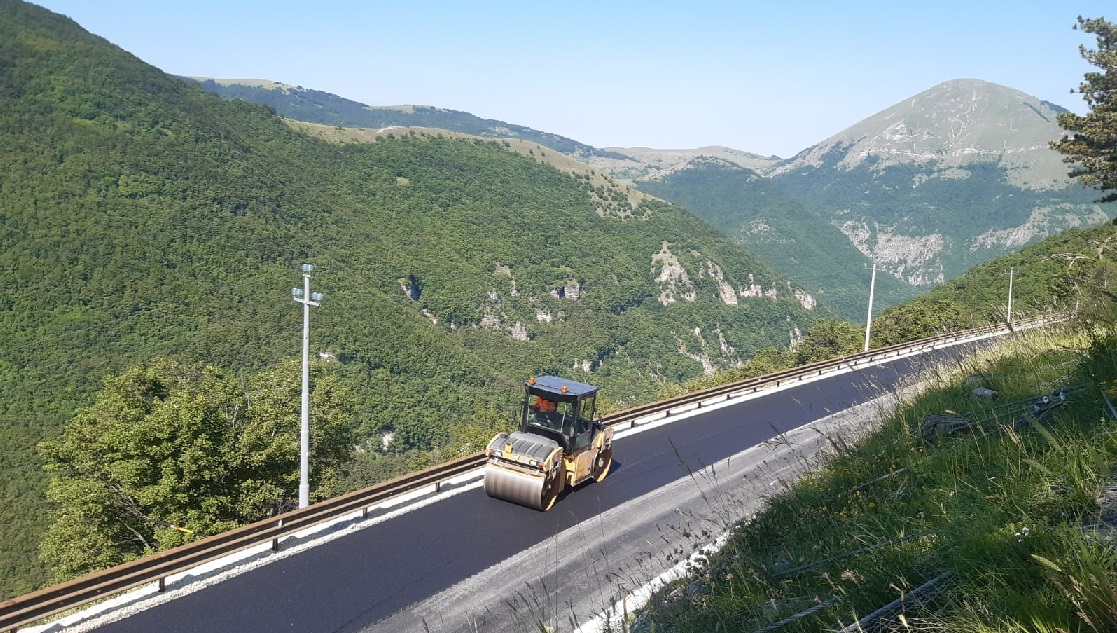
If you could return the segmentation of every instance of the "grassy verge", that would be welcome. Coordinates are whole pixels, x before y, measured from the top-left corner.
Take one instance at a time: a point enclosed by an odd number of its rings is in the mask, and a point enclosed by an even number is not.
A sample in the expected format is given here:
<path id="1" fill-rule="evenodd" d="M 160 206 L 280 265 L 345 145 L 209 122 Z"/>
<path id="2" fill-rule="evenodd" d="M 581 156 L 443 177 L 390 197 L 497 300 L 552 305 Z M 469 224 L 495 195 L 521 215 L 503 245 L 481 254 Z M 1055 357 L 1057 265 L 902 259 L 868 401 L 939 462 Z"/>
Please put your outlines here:
<path id="1" fill-rule="evenodd" d="M 1117 551 L 1113 528 L 1100 521 L 1098 495 L 1113 481 L 1117 459 L 1117 422 L 1101 395 L 1117 376 L 1117 336 L 1080 332 L 1038 333 L 1016 338 L 958 366 L 945 368 L 929 378 L 926 388 L 876 433 L 853 445 L 846 444 L 821 467 L 770 500 L 766 510 L 740 525 L 724 548 L 686 579 L 660 592 L 625 630 L 658 632 L 889 630 L 956 631 L 1117 631 Z M 929 414 L 946 415 L 969 426 L 948 433 L 926 431 L 924 421 Z M 982 400 L 971 395 L 977 383 L 1000 393 L 996 400 Z M 1034 399 L 1044 395 L 1053 401 L 1035 414 Z M 1056 395 L 1065 388 L 1065 403 Z"/>

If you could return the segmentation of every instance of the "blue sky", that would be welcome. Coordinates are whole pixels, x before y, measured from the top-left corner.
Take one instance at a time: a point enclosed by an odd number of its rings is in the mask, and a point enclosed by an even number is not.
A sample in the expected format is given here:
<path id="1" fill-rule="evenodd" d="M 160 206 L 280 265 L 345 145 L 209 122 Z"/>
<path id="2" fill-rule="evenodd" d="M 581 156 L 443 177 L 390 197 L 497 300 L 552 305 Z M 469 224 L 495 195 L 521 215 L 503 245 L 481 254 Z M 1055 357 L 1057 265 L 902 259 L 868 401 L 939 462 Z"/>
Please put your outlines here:
<path id="1" fill-rule="evenodd" d="M 453 109 L 559 134 L 596 146 L 679 148 L 722 145 L 757 153 L 789 157 L 859 121 L 948 79 L 977 78 L 1004 85 L 1083 113 L 1081 97 L 1069 93 L 1091 68 L 1079 55 L 1078 46 L 1096 47 L 1096 39 L 1072 28 L 1077 16 L 1105 17 L 1106 1 L 954 0 L 921 3 L 785 0 L 773 2 L 696 0 L 669 2 L 650 0 L 535 2 L 529 0 L 454 2 L 441 0 L 254 2 L 238 0 L 39 0 L 37 4 L 75 19 L 82 26 L 165 71 L 178 75 L 268 79 L 329 92 L 372 105 L 424 104 Z"/>

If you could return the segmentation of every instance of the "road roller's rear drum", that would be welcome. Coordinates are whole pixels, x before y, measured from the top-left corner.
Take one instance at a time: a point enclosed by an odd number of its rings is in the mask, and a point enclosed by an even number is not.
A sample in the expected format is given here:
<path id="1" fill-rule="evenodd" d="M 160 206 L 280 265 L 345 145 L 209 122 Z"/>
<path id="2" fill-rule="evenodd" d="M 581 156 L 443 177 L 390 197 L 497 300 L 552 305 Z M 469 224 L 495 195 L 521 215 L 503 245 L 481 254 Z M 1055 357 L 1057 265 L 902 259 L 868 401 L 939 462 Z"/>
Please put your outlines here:
<path id="1" fill-rule="evenodd" d="M 595 459 L 592 472 L 594 481 L 599 482 L 605 479 L 611 467 L 612 457 L 612 447 L 610 446 L 603 450 L 599 451 Z"/>

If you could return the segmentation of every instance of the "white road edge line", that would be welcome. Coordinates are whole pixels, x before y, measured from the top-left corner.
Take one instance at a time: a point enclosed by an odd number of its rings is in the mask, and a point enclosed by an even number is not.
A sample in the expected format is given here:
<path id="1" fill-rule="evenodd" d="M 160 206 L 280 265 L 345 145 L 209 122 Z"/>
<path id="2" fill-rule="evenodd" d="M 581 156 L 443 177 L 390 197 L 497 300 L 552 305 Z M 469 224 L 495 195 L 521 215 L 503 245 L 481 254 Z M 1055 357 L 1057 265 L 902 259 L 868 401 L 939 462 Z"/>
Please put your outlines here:
<path id="1" fill-rule="evenodd" d="M 646 605 L 655 593 L 670 583 L 685 577 L 690 569 L 698 568 L 712 555 L 721 550 L 729 540 L 731 533 L 727 531 L 712 542 L 702 547 L 688 558 L 680 562 L 642 586 L 634 590 L 622 598 L 625 613 L 630 614 Z M 600 614 L 593 619 L 575 629 L 573 633 L 601 633 L 607 630 L 624 630 L 622 620 L 625 615 L 606 612 Z M 851 365 L 844 370 L 838 369 L 819 376 L 764 391 L 762 395 L 812 381 L 818 378 L 848 373 L 856 368 Z M 931 346 L 932 350 L 946 348 L 999 336 L 1004 333 L 997 333 L 956 341 L 939 346 Z M 905 355 L 872 362 L 864 366 L 873 366 L 916 354 L 910 353 Z M 731 398 L 733 404 L 755 397 L 751 392 L 748 396 Z M 703 412 L 719 408 L 725 405 L 718 405 L 703 408 Z"/>

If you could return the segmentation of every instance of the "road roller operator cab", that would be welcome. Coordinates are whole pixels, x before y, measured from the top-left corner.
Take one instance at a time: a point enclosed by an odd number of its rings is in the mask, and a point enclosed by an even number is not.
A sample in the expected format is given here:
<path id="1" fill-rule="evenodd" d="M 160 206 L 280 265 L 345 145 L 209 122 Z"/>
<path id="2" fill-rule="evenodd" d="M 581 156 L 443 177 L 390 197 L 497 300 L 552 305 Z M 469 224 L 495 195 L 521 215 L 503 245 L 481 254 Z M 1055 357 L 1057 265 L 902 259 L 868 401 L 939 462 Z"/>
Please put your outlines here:
<path id="1" fill-rule="evenodd" d="M 589 480 L 602 481 L 611 467 L 613 429 L 602 425 L 596 413 L 597 387 L 552 376 L 543 376 L 527 380 L 520 415 L 520 430 L 509 434 L 497 434 L 486 448 L 485 488 L 487 495 L 543 511 L 548 511 L 563 488 L 575 486 Z"/>

